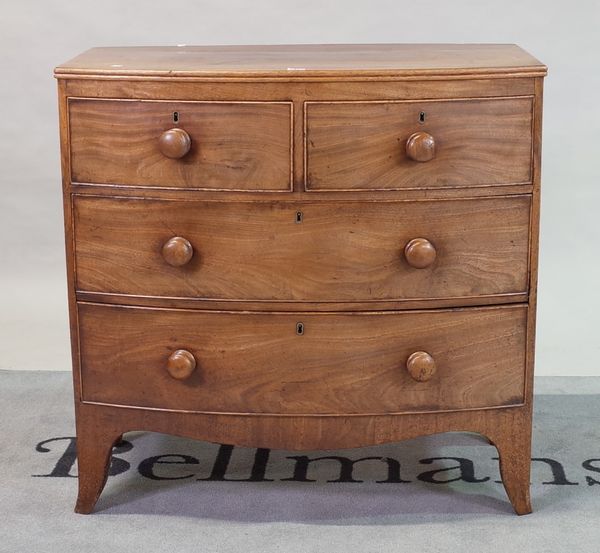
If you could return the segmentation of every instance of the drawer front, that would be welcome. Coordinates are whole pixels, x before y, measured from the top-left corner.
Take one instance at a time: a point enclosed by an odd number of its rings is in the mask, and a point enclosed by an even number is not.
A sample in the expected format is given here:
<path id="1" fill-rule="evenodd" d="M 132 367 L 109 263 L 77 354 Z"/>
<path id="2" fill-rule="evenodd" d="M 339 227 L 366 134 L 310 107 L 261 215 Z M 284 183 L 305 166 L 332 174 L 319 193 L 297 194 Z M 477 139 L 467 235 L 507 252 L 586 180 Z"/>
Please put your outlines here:
<path id="1" fill-rule="evenodd" d="M 231 413 L 318 414 L 359 414 L 470 409 L 522 404 L 525 379 L 526 306 L 518 306 L 454 310 L 339 314 L 288 314 L 219 312 L 150 309 L 79 303 L 83 401 L 166 409 Z M 414 380 L 407 367 L 417 351 L 430 355 L 436 371 L 430 370 L 426 381 Z M 304 333 L 298 335 L 297 324 L 301 321 Z"/>
<path id="2" fill-rule="evenodd" d="M 206 299 L 333 302 L 476 297 L 486 295 L 522 293 L 527 291 L 530 196 L 460 200 L 401 202 L 236 202 L 172 201 L 74 196 L 76 271 L 76 287 L 81 291 Z M 416 265 L 407 248 L 416 239 L 428 240 L 432 247 L 417 244 Z"/>
<path id="3" fill-rule="evenodd" d="M 305 103 L 306 137 L 306 188 L 310 190 L 328 190 L 335 189 L 364 190 L 456 187 L 530 183 L 532 159 L 532 97 L 517 98 L 431 101 Z"/>
<path id="4" fill-rule="evenodd" d="M 292 145 L 292 104 L 287 102 L 188 102 L 73 99 L 69 100 L 69 122 L 71 146 L 71 169 L 73 182 L 190 189 L 269 191 L 289 191 L 292 187 L 291 165 Z"/>

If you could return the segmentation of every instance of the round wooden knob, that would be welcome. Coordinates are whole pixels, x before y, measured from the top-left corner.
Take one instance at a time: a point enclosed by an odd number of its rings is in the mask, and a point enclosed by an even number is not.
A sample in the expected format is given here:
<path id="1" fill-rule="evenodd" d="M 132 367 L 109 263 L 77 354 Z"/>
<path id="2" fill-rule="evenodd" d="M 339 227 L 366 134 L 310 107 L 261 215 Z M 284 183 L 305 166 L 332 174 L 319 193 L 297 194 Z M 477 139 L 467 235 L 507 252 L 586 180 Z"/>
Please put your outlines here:
<path id="1" fill-rule="evenodd" d="M 167 371 L 169 372 L 170 376 L 178 380 L 184 380 L 190 377 L 196 368 L 196 360 L 192 353 L 184 349 L 180 349 L 173 352 L 169 357 L 167 361 Z"/>
<path id="2" fill-rule="evenodd" d="M 173 128 L 162 133 L 158 142 L 159 148 L 162 154 L 168 158 L 177 159 L 184 157 L 189 151 L 191 147 L 191 138 L 185 130 L 178 128 Z"/>
<path id="3" fill-rule="evenodd" d="M 411 354 L 408 358 L 406 363 L 406 367 L 411 377 L 416 381 L 423 382 L 430 380 L 434 375 L 436 371 L 436 365 L 433 357 L 426 352 L 422 351 L 418 351 Z"/>
<path id="4" fill-rule="evenodd" d="M 164 259 L 169 265 L 177 267 L 185 265 L 192 259 L 194 252 L 192 245 L 188 240 L 182 237 L 177 236 L 168 240 L 162 247 L 162 255 Z"/>
<path id="5" fill-rule="evenodd" d="M 412 134 L 408 139 L 406 143 L 406 153 L 409 158 L 415 161 L 424 162 L 431 160 L 435 157 L 435 141 L 433 136 L 423 131 L 419 131 Z"/>
<path id="6" fill-rule="evenodd" d="M 408 264 L 414 268 L 421 269 L 428 267 L 433 264 L 436 258 L 437 254 L 435 247 L 430 241 L 424 238 L 416 238 L 409 241 L 406 245 L 404 251 Z"/>

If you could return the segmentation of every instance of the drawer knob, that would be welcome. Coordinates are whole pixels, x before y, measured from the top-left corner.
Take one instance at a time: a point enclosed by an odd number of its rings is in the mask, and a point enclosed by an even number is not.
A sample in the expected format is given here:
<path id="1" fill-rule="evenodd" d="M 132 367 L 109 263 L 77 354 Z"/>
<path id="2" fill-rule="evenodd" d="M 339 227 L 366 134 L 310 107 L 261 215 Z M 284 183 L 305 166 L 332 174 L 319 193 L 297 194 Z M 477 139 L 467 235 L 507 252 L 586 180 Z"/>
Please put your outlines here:
<path id="1" fill-rule="evenodd" d="M 188 240 L 180 236 L 176 236 L 168 240 L 162 247 L 162 255 L 164 259 L 169 265 L 177 267 L 185 265 L 192 259 L 194 252 L 192 245 Z"/>
<path id="2" fill-rule="evenodd" d="M 162 154 L 168 158 L 177 159 L 184 157 L 189 151 L 191 147 L 191 139 L 189 135 L 185 130 L 178 128 L 173 128 L 164 132 L 163 132 L 159 138 L 159 148 Z"/>
<path id="3" fill-rule="evenodd" d="M 167 370 L 172 378 L 179 380 L 184 380 L 190 378 L 196 367 L 196 360 L 192 353 L 184 349 L 180 349 L 173 352 L 169 357 L 167 363 Z"/>
<path id="4" fill-rule="evenodd" d="M 415 161 L 422 162 L 429 161 L 435 157 L 435 141 L 433 136 L 426 132 L 420 131 L 412 134 L 408 139 L 406 143 L 406 153 L 409 158 Z"/>
<path id="5" fill-rule="evenodd" d="M 435 261 L 437 254 L 435 247 L 430 241 L 424 238 L 416 238 L 409 241 L 406 245 L 404 251 L 408 264 L 414 268 L 421 269 L 431 266 Z"/>
<path id="6" fill-rule="evenodd" d="M 422 351 L 417 351 L 410 355 L 406 363 L 406 367 L 411 377 L 416 381 L 423 382 L 430 380 L 434 375 L 436 371 L 436 365 L 433 357 L 426 352 Z"/>

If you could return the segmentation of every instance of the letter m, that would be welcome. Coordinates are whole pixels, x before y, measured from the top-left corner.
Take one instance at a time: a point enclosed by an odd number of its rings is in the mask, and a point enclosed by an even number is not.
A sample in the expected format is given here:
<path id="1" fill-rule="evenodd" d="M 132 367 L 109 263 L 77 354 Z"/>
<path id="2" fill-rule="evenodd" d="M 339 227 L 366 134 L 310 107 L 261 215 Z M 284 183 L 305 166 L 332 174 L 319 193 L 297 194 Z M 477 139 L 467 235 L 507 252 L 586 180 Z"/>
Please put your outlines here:
<path id="1" fill-rule="evenodd" d="M 316 482 L 316 480 L 308 478 L 308 470 L 311 464 L 323 461 L 338 461 L 340 470 L 339 478 L 330 480 L 327 482 L 344 483 L 359 483 L 364 481 L 354 479 L 353 474 L 355 465 L 360 462 L 377 460 L 386 463 L 388 476 L 386 480 L 378 480 L 377 483 L 405 483 L 410 481 L 400 479 L 400 463 L 395 459 L 384 457 L 366 457 L 353 460 L 346 457 L 338 456 L 327 456 L 312 458 L 301 456 L 291 456 L 286 458 L 296 461 L 293 477 L 282 479 L 282 481 L 309 482 Z"/>

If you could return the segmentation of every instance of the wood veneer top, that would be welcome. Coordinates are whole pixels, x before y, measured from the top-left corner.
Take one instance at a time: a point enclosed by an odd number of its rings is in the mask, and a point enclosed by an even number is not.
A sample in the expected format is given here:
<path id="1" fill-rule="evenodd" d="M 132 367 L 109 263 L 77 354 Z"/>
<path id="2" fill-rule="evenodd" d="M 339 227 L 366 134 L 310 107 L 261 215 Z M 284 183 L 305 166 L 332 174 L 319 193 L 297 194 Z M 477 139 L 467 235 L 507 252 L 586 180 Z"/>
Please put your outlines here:
<path id="1" fill-rule="evenodd" d="M 55 69 L 55 77 L 62 78 L 84 76 L 109 77 L 212 77 L 299 78 L 333 76 L 338 77 L 411 77 L 457 75 L 513 75 L 544 76 L 547 68 L 536 59 L 514 44 L 335 44 L 321 45 L 306 45 L 199 46 L 113 47 L 92 48 Z"/>

